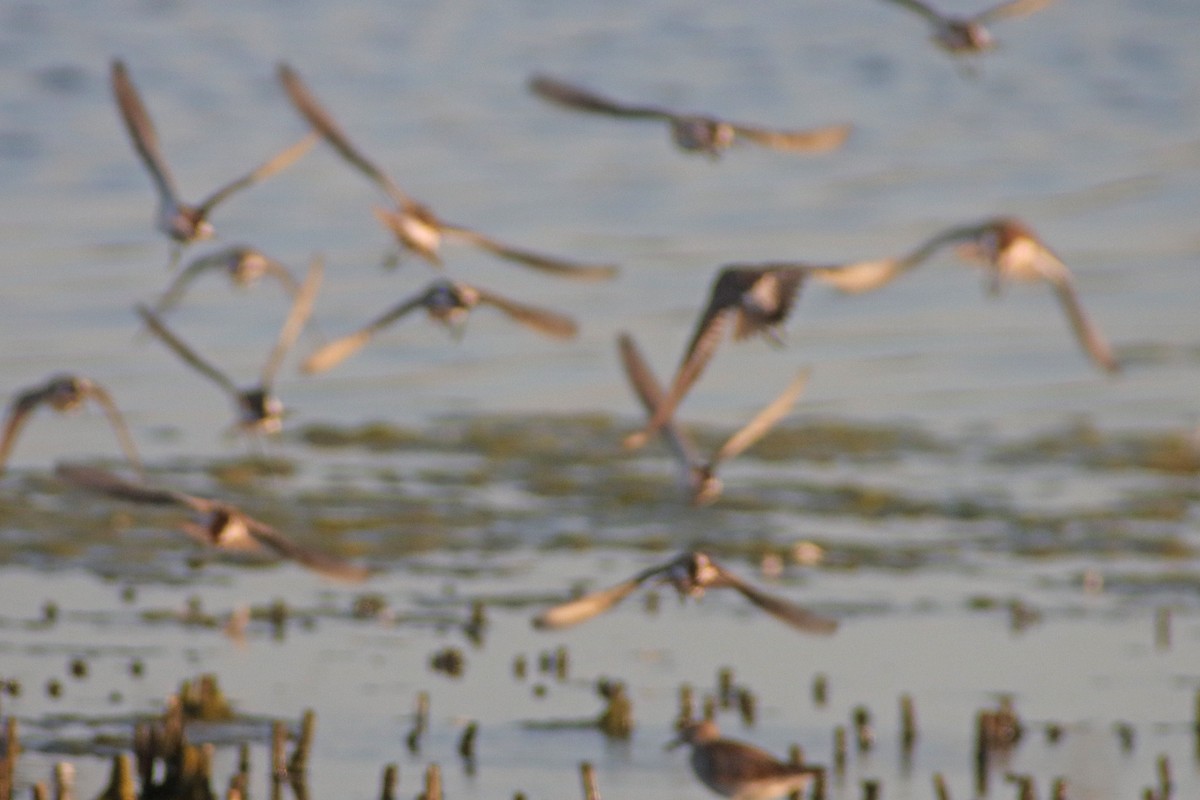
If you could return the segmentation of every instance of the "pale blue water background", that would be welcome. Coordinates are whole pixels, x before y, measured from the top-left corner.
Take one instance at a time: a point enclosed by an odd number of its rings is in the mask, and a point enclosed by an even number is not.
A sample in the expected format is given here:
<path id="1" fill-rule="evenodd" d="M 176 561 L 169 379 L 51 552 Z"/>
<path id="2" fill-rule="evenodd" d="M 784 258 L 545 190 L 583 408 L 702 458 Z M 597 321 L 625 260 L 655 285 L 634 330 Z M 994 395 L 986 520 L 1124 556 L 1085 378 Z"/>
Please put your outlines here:
<path id="1" fill-rule="evenodd" d="M 85 373 L 112 389 L 150 462 L 244 454 L 246 444 L 219 435 L 231 420 L 227 399 L 152 341 L 133 341 L 132 303 L 152 298 L 168 281 L 165 241 L 152 229 L 153 193 L 116 117 L 106 78 L 110 58 L 124 57 L 145 97 L 183 194 L 194 200 L 304 131 L 272 77 L 278 60 L 292 62 L 363 150 L 444 217 L 544 251 L 623 264 L 619 281 L 596 285 L 551 280 L 458 247 L 446 253 L 453 275 L 577 316 L 583 329 L 578 343 L 553 344 L 479 312 L 461 344 L 412 319 L 325 377 L 301 378 L 290 361 L 278 386 L 296 421 L 424 423 L 445 413 L 636 413 L 612 354 L 616 331 L 632 330 L 662 372 L 674 363 L 716 267 L 726 262 L 789 259 L 830 262 L 892 254 L 947 226 L 1005 212 L 1026 217 L 1074 270 L 1083 302 L 1128 365 L 1119 379 L 1103 377 L 1082 357 L 1045 288 L 1018 286 L 989 303 L 977 273 L 944 257 L 876 295 L 844 299 L 816 284 L 805 291 L 782 353 L 756 342 L 724 351 L 682 411 L 688 419 L 729 426 L 746 417 L 800 365 L 815 370 L 800 412 L 858 423 L 909 423 L 946 436 L 982 431 L 1000 441 L 1084 419 L 1103 429 L 1189 430 L 1199 423 L 1200 324 L 1197 320 L 1200 177 L 1200 7 L 1191 2 L 1062 2 L 1033 17 L 995 25 L 1001 45 L 968 80 L 927 39 L 924 22 L 880 2 L 655 3 L 96 3 L 0 5 L 0 387 L 8 394 L 63 369 Z M 888 797 L 929 797 L 928 771 L 946 771 L 956 798 L 968 796 L 969 715 L 999 689 L 1017 690 L 1030 715 L 1094 721 L 1105 733 L 1046 755 L 1040 744 L 1019 754 L 1046 776 L 1074 769 L 1097 797 L 1135 797 L 1151 781 L 1153 757 L 1169 746 L 1184 795 L 1197 779 L 1185 736 L 1143 739 L 1130 761 L 1115 760 L 1111 721 L 1189 720 L 1199 661 L 1195 598 L 1183 592 L 1174 649 L 1161 655 L 1150 648 L 1151 605 L 1081 597 L 1070 578 L 1089 564 L 1054 563 L 1048 598 L 1037 563 L 996 554 L 964 576 L 818 573 L 805 581 L 804 598 L 835 609 L 867 603 L 830 642 L 790 638 L 729 599 L 651 619 L 619 614 L 563 636 L 587 674 L 619 674 L 634 685 L 644 729 L 625 753 L 592 737 L 516 735 L 520 718 L 593 713 L 599 703 L 584 690 L 552 708 L 505 692 L 512 653 L 551 646 L 511 613 L 458 684 L 425 672 L 424 659 L 441 640 L 330 625 L 279 648 L 260 640 L 241 652 L 219 638 L 76 623 L 62 643 L 132 641 L 153 649 L 158 666 L 132 705 L 148 710 L 191 672 L 216 668 L 242 708 L 264 714 L 320 708 L 314 796 L 373 796 L 383 762 L 401 759 L 407 796 L 424 760 L 444 762 L 449 796 L 564 796 L 577 791 L 576 762 L 597 760 L 608 796 L 704 796 L 677 755 L 661 754 L 680 680 L 703 685 L 731 658 L 765 707 L 759 730 L 731 732 L 780 751 L 799 738 L 818 761 L 827 758 L 828 728 L 860 700 L 890 715 L 902 687 L 914 691 L 932 729 L 911 784 L 898 778 L 888 749 L 862 770 L 883 777 Z M 301 269 L 313 252 L 324 253 L 328 271 L 315 316 L 326 333 L 343 333 L 424 284 L 432 274 L 416 261 L 391 274 L 378 267 L 391 242 L 369 213 L 377 192 L 323 147 L 293 168 L 214 213 L 221 241 L 251 243 Z M 523 84 L 532 71 L 547 71 L 631 101 L 656 102 L 784 127 L 850 120 L 857 128 L 843 151 L 810 157 L 740 149 L 716 164 L 673 151 L 661 127 L 563 112 L 528 95 Z M 1016 508 L 1117 506 L 1123 491 L 1154 491 L 1165 479 L 1149 474 L 1119 481 L 1069 469 L 1015 472 L 930 460 L 842 473 L 919 492 L 1008 491 Z M 270 286 L 242 297 L 209 275 L 170 320 L 181 335 L 240 382 L 251 383 L 282 320 L 283 302 Z M 33 419 L 12 460 L 17 471 L 46 471 L 57 459 L 111 456 L 112 437 L 98 416 L 41 416 Z M 551 559 L 517 551 L 519 581 L 553 593 L 596 566 L 607 583 L 649 562 L 629 556 Z M 1013 640 L 1002 621 L 962 614 L 963 596 L 1033 592 L 1058 614 L 1031 634 Z M 226 583 L 197 589 L 216 608 L 283 595 L 302 605 L 318 591 L 309 577 L 287 568 L 256 584 L 230 569 Z M 441 738 L 418 760 L 402 755 L 403 716 L 417 688 L 431 688 Z M 50 586 L 44 573 L 21 566 L 0 577 L 12 618 L 35 613 Z M 116 606 L 115 590 L 74 567 L 53 575 L 68 607 Z M 774 535 L 879 542 L 855 520 L 820 523 L 781 514 Z M 454 718 L 481 718 L 480 772 L 470 781 L 453 770 Z M 1 671 L 36 676 L 45 652 L 12 632 Z M 400 604 L 441 584 L 396 571 L 377 587 Z M 808 679 L 818 669 L 832 673 L 836 702 L 822 717 L 807 704 Z M 1116 569 L 1195 570 L 1194 561 L 1123 560 Z M 31 690 L 16 712 L 34 717 L 51 708 Z M 1172 532 L 1195 546 L 1195 509 Z M 69 706 L 82 711 L 106 708 L 100 691 Z M 184 589 L 163 586 L 159 603 L 182 606 Z M 669 530 L 674 513 L 657 507 L 647 517 Z M 304 459 L 310 451 L 286 442 L 270 449 Z M 704 525 L 738 527 L 736 513 Z"/>

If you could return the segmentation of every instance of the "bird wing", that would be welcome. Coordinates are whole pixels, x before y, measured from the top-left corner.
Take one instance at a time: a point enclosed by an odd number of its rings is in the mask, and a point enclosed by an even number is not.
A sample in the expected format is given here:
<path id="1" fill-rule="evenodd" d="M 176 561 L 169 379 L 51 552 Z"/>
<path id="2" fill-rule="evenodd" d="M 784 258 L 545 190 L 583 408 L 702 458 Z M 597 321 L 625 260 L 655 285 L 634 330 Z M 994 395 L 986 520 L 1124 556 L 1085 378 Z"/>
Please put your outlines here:
<path id="1" fill-rule="evenodd" d="M 668 570 L 675 563 L 674 560 L 668 564 L 655 566 L 639 573 L 632 578 L 608 588 L 585 595 L 545 609 L 533 618 L 532 623 L 535 628 L 544 629 L 554 629 L 568 627 L 588 620 L 614 607 L 635 591 L 646 581 Z"/>
<path id="2" fill-rule="evenodd" d="M 310 316 L 323 275 L 323 261 L 318 255 L 311 262 L 304 281 L 294 299 L 276 342 L 263 368 L 261 375 L 261 384 L 264 388 L 270 386 L 288 351 L 292 347 Z"/>
<path id="3" fill-rule="evenodd" d="M 361 582 L 371 575 L 370 570 L 362 566 L 353 564 L 324 551 L 305 547 L 293 541 L 271 526 L 239 513 L 241 519 L 256 542 L 272 550 L 281 556 L 294 561 L 324 576 L 339 580 L 351 582 Z"/>
<path id="4" fill-rule="evenodd" d="M 847 139 L 852 129 L 852 125 L 846 124 L 833 125 L 801 130 L 774 130 L 753 126 L 734 123 L 730 123 L 736 136 L 775 150 L 801 152 L 822 152 L 832 150 L 842 146 Z"/>
<path id="5" fill-rule="evenodd" d="M 285 63 L 278 66 L 278 77 L 295 108 L 324 139 L 347 161 L 380 187 L 400 206 L 407 206 L 414 201 L 385 173 L 357 149 L 330 115 L 319 103 L 295 70 Z"/>
<path id="6" fill-rule="evenodd" d="M 619 351 L 622 363 L 631 386 L 649 415 L 653 416 L 662 401 L 662 388 L 631 336 L 623 332 L 618 338 Z M 660 429 L 675 457 L 689 474 L 692 468 L 699 466 L 701 462 L 698 450 L 694 442 L 672 417 L 663 423 Z"/>
<path id="7" fill-rule="evenodd" d="M 543 75 L 535 75 L 528 81 L 530 90 L 544 99 L 569 108 L 586 111 L 624 117 L 641 118 L 670 118 L 676 116 L 671 112 L 656 107 L 625 104 L 600 95 L 586 89 Z"/>
<path id="8" fill-rule="evenodd" d="M 116 404 L 107 390 L 90 380 L 84 380 L 83 385 L 84 394 L 98 404 L 106 415 L 122 449 L 130 463 L 140 474 L 144 471 L 138 452 L 126 423 Z"/>
<path id="9" fill-rule="evenodd" d="M 832 286 L 839 291 L 846 294 L 860 294 L 880 288 L 893 280 L 905 271 L 907 263 L 904 258 L 885 258 L 875 260 L 856 262 L 833 266 L 811 268 L 810 271 L 814 278 Z"/>
<path id="10" fill-rule="evenodd" d="M 423 306 L 427 301 L 430 291 L 426 290 L 395 306 L 359 330 L 325 344 L 310 355 L 301 365 L 301 371 L 307 374 L 323 372 L 335 366 L 363 347 L 381 330 L 414 310 Z"/>
<path id="11" fill-rule="evenodd" d="M 185 268 L 179 272 L 154 304 L 151 310 L 156 314 L 161 314 L 175 306 L 181 298 L 187 285 L 203 272 L 212 268 L 221 267 L 227 262 L 235 248 L 226 248 L 217 252 L 194 259 Z"/>
<path id="12" fill-rule="evenodd" d="M 47 401 L 53 391 L 53 385 L 47 385 L 21 393 L 15 398 L 11 404 L 4 424 L 3 433 L 0 437 L 0 473 L 3 472 L 9 456 L 19 434 L 28 420 L 31 413 L 43 402 Z"/>
<path id="13" fill-rule="evenodd" d="M 152 121 L 122 60 L 113 60 L 111 67 L 111 79 L 112 89 L 123 121 L 127 129 L 135 150 L 148 170 L 163 202 L 177 207 L 180 202 L 173 178 L 159 148 L 157 135 Z"/>
<path id="14" fill-rule="evenodd" d="M 766 593 L 748 583 L 719 565 L 714 565 L 717 567 L 722 585 L 735 589 L 753 604 L 789 625 L 803 632 L 821 634 L 831 634 L 835 632 L 839 623 L 834 619 L 818 615 L 790 602 Z"/>
<path id="15" fill-rule="evenodd" d="M 490 291 L 473 287 L 469 287 L 477 293 L 479 302 L 493 306 L 517 322 L 539 332 L 555 338 L 566 339 L 573 338 L 577 335 L 578 327 L 574 320 L 558 313 L 524 304 L 505 298 Z"/>
<path id="16" fill-rule="evenodd" d="M 55 469 L 56 476 L 69 484 L 121 500 L 148 505 L 164 505 L 179 506 L 203 513 L 213 509 L 212 501 L 190 495 L 174 490 L 156 488 L 143 483 L 137 483 L 126 480 L 107 470 L 77 464 L 59 463 Z"/>
<path id="17" fill-rule="evenodd" d="M 936 24 L 944 21 L 946 17 L 920 0 L 891 0 L 889 1 L 904 7 L 918 14 L 927 20 Z"/>
<path id="18" fill-rule="evenodd" d="M 1051 284 L 1078 341 L 1093 362 L 1109 373 L 1115 373 L 1120 370 L 1120 366 L 1107 340 L 1086 314 L 1079 300 L 1070 271 L 1047 247 L 1041 245 L 1037 266 L 1039 272 Z"/>
<path id="19" fill-rule="evenodd" d="M 973 21 L 983 24 L 1005 18 L 1013 18 L 1031 14 L 1051 4 L 1055 0 L 1006 0 L 985 10 L 974 16 Z"/>
<path id="20" fill-rule="evenodd" d="M 240 403 L 240 391 L 227 376 L 202 358 L 166 327 L 165 323 L 152 311 L 143 304 L 137 304 L 136 310 L 151 331 L 165 344 L 189 365 L 216 383 Z"/>
<path id="21" fill-rule="evenodd" d="M 206 218 L 213 208 L 237 191 L 264 180 L 288 167 L 310 150 L 319 137 L 314 133 L 310 133 L 270 158 L 251 171 L 214 191 L 197 206 L 197 213 L 201 219 Z"/>
<path id="22" fill-rule="evenodd" d="M 731 436 L 719 449 L 710 463 L 710 470 L 721 462 L 735 457 L 751 446 L 770 430 L 778 421 L 788 414 L 805 389 L 809 373 L 805 369 L 778 396 L 762 409 L 745 425 Z"/>
<path id="23" fill-rule="evenodd" d="M 609 264 L 588 264 L 542 254 L 509 245 L 472 229 L 457 225 L 442 223 L 441 227 L 444 234 L 469 243 L 487 251 L 503 259 L 554 275 L 582 280 L 603 280 L 613 278 L 619 270 L 617 266 Z"/>

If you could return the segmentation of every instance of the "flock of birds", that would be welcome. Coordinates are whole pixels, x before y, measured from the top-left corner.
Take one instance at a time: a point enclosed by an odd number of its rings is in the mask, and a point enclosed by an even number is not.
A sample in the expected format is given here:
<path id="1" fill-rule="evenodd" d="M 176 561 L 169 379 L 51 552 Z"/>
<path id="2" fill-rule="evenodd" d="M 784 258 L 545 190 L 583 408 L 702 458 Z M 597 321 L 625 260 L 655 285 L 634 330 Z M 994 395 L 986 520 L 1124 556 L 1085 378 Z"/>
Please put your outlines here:
<path id="1" fill-rule="evenodd" d="M 718 271 L 674 375 L 665 385 L 659 381 L 628 332 L 618 336 L 618 355 L 633 392 L 645 410 L 646 423 L 623 441 L 632 450 L 660 434 L 679 463 L 686 496 L 695 505 L 711 504 L 722 492 L 717 467 L 749 448 L 790 412 L 804 390 L 807 373 L 800 374 L 706 459 L 674 417 L 678 407 L 699 380 L 731 328 L 734 342 L 758 335 L 776 343 L 806 281 L 813 278 L 850 294 L 876 290 L 953 245 L 960 256 L 985 266 L 993 293 L 1006 281 L 1044 281 L 1052 287 L 1083 350 L 1104 372 L 1116 372 L 1120 366 L 1104 337 L 1082 309 L 1069 269 L 1024 221 L 1001 216 L 940 231 L 900 256 L 830 265 L 798 263 L 733 264 Z M 251 246 L 228 246 L 196 258 L 177 272 L 157 301 L 135 307 L 146 331 L 228 396 L 236 411 L 238 429 L 254 434 L 279 432 L 285 412 L 272 387 L 285 358 L 309 322 L 323 276 L 322 260 L 314 258 L 303 278 Z M 381 191 L 387 203 L 373 212 L 403 249 L 440 268 L 444 243 L 458 242 L 552 276 L 592 282 L 616 277 L 616 265 L 574 261 L 512 245 L 469 227 L 448 222 L 406 192 L 355 145 L 293 67 L 278 67 L 280 86 L 312 132 L 194 205 L 183 201 L 160 149 L 154 125 L 123 61 L 111 64 L 111 86 L 121 119 L 158 195 L 156 226 L 170 241 L 173 268 L 188 246 L 216 236 L 210 216 L 227 198 L 289 167 L 321 140 Z M 358 582 L 371 576 L 367 568 L 292 541 L 281 532 L 224 502 L 152 485 L 146 478 L 132 436 L 108 390 L 89 378 L 67 373 L 15 394 L 0 435 L 0 472 L 30 416 L 41 406 L 65 412 L 92 401 L 105 412 L 137 481 L 91 466 L 59 464 L 55 474 L 68 484 L 126 502 L 182 508 L 194 516 L 180 528 L 199 543 L 219 549 L 268 551 L 332 578 Z M 164 316 L 182 300 L 190 282 L 212 270 L 223 270 L 239 286 L 266 278 L 276 280 L 292 301 L 289 313 L 254 385 L 242 388 L 168 327 Z M 546 75 L 535 75 L 528 84 L 534 95 L 568 109 L 617 117 L 665 121 L 678 148 L 716 158 L 732 146 L 747 143 L 782 151 L 819 152 L 839 148 L 852 131 L 847 123 L 802 130 L 777 130 L 648 105 L 628 104 Z M 808 634 L 832 634 L 838 623 L 757 588 L 715 562 L 708 554 L 693 550 L 645 570 L 627 580 L 543 610 L 532 620 L 536 628 L 553 629 L 579 624 L 609 610 L 647 583 L 667 583 L 683 597 L 699 597 L 708 589 L 729 588 L 785 624 Z M 312 374 L 332 369 L 393 324 L 422 308 L 432 320 L 459 332 L 466 316 L 478 306 L 488 306 L 535 332 L 561 340 L 576 336 L 577 324 L 567 315 L 512 300 L 490 290 L 440 276 L 425 288 L 377 314 L 357 330 L 323 343 L 302 361 L 301 372 Z M 804 787 L 815 768 L 789 765 L 752 746 L 721 738 L 711 719 L 684 727 L 679 741 L 693 747 L 692 764 L 698 777 L 715 792 L 737 798 L 773 797 Z M 948 18 L 918 0 L 891 0 L 921 15 L 932 25 L 934 42 L 955 55 L 979 53 L 995 45 L 984 23 L 1037 11 L 1052 0 L 1010 0 L 969 18 Z"/>

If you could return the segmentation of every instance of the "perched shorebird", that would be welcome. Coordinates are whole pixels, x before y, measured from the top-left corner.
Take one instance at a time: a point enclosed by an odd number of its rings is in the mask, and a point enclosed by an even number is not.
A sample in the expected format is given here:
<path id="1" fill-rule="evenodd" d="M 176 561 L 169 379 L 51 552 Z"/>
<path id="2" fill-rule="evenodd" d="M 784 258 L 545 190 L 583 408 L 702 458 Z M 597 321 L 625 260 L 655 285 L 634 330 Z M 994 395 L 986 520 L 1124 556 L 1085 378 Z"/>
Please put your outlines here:
<path id="1" fill-rule="evenodd" d="M 336 365 L 363 347 L 380 331 L 418 308 L 424 308 L 431 319 L 443 324 L 456 333 L 460 331 L 469 313 L 478 305 L 487 305 L 498 309 L 514 321 L 536 331 L 555 338 L 566 339 L 575 337 L 578 325 L 572 320 L 554 312 L 515 302 L 489 291 L 454 280 L 435 280 L 426 289 L 395 306 L 356 332 L 332 341 L 318 349 L 302 363 L 301 370 L 306 373 L 322 372 Z"/>
<path id="2" fill-rule="evenodd" d="M 973 224 L 949 228 L 928 239 L 904 257 L 893 260 L 889 275 L 867 288 L 876 288 L 926 261 L 947 245 L 958 245 L 956 252 L 962 258 L 983 263 L 989 274 L 989 293 L 999 295 L 1005 281 L 1046 282 L 1052 287 L 1082 348 L 1096 365 L 1110 373 L 1119 372 L 1120 365 L 1106 339 L 1085 313 L 1077 295 L 1072 274 L 1064 263 L 1037 235 L 1025 222 L 1012 217 L 997 217 Z"/>
<path id="3" fill-rule="evenodd" d="M 668 562 L 644 570 L 628 580 L 606 589 L 591 593 L 546 609 L 533 618 L 533 627 L 541 629 L 559 629 L 582 623 L 614 607 L 647 582 L 670 584 L 682 598 L 701 598 L 708 589 L 733 588 L 753 604 L 781 621 L 802 632 L 827 635 L 835 632 L 838 624 L 836 620 L 820 616 L 784 600 L 765 593 L 747 583 L 718 564 L 703 551 L 684 552 Z"/>
<path id="4" fill-rule="evenodd" d="M 272 393 L 272 385 L 285 357 L 302 330 L 309 317 L 322 276 L 322 263 L 320 259 L 314 259 L 288 313 L 277 340 L 262 369 L 259 384 L 248 389 L 239 389 L 226 375 L 203 359 L 166 327 L 165 323 L 152 311 L 144 305 L 138 305 L 136 310 L 151 331 L 189 365 L 221 387 L 234 401 L 238 415 L 238 425 L 243 431 L 271 434 L 281 430 L 284 411 L 282 404 Z"/>
<path id="5" fill-rule="evenodd" d="M 918 14 L 927 20 L 933 29 L 932 39 L 938 46 L 955 55 L 980 53 L 995 47 L 995 40 L 985 26 L 990 23 L 1003 18 L 1023 16 L 1038 11 L 1055 0 L 1007 0 L 969 17 L 948 16 L 937 11 L 921 0 L 889 0 Z"/>
<path id="6" fill-rule="evenodd" d="M 223 269 L 237 288 L 250 288 L 263 278 L 269 276 L 280 284 L 294 302 L 300 290 L 300 284 L 285 265 L 252 247 L 238 245 L 224 248 L 193 260 L 177 275 L 151 308 L 159 316 L 176 305 L 182 297 L 188 285 L 201 274 L 216 269 Z"/>
<path id="7" fill-rule="evenodd" d="M 810 765 L 795 765 L 780 761 L 764 750 L 739 741 L 721 738 L 717 724 L 710 719 L 687 724 L 681 731 L 679 738 L 669 744 L 668 749 L 687 743 L 692 748 L 690 763 L 698 779 L 717 794 L 737 800 L 768 800 L 804 790 L 813 776 L 824 768 Z"/>
<path id="8" fill-rule="evenodd" d="M 130 464 L 140 472 L 143 467 L 124 419 L 108 391 L 91 379 L 70 374 L 58 374 L 49 378 L 45 384 L 27 389 L 16 395 L 9 408 L 0 441 L 0 475 L 4 472 L 9 457 L 19 434 L 35 409 L 44 404 L 59 412 L 69 412 L 77 410 L 88 400 L 95 402 L 105 413 Z"/>
<path id="9" fill-rule="evenodd" d="M 368 578 L 371 572 L 364 567 L 352 564 L 325 552 L 304 547 L 292 541 L 274 528 L 251 517 L 232 505 L 219 501 L 195 496 L 179 491 L 130 482 L 104 470 L 78 465 L 60 464 L 56 469 L 56 475 L 67 483 L 114 498 L 140 504 L 183 507 L 198 515 L 198 521 L 184 522 L 179 526 L 188 536 L 205 546 L 227 551 L 257 552 L 270 551 L 323 575 L 339 580 L 357 582 Z"/>
<path id="10" fill-rule="evenodd" d="M 473 245 L 504 259 L 551 274 L 583 280 L 600 280 L 614 277 L 617 271 L 616 266 L 583 264 L 541 254 L 508 245 L 472 229 L 446 222 L 435 215 L 433 211 L 401 190 L 397 183 L 358 150 L 293 69 L 284 63 L 278 69 L 279 79 L 295 108 L 316 131 L 348 162 L 384 191 L 395 205 L 395 209 L 375 208 L 375 215 L 396 237 L 402 247 L 413 252 L 435 266 L 440 266 L 439 249 L 443 238 L 454 239 Z"/>
<path id="11" fill-rule="evenodd" d="M 675 144 L 684 151 L 703 153 L 715 159 L 724 151 L 738 143 L 747 142 L 782 151 L 807 152 L 821 152 L 841 147 L 852 129 L 847 123 L 802 130 L 780 131 L 731 122 L 705 115 L 676 112 L 654 106 L 631 105 L 615 101 L 585 89 L 542 75 L 534 75 L 528 84 L 531 91 L 546 100 L 568 108 L 626 118 L 662 120 L 668 124 Z"/>
<path id="12" fill-rule="evenodd" d="M 683 484 L 692 504 L 696 506 L 708 505 L 715 501 L 723 490 L 723 485 L 715 473 L 720 464 L 739 455 L 760 439 L 779 420 L 788 413 L 804 390 L 808 374 L 802 373 L 777 397 L 753 417 L 749 422 L 727 439 L 708 461 L 703 460 L 690 436 L 669 416 L 659 429 L 679 463 Z M 621 334 L 618 341 L 621 360 L 630 383 L 649 415 L 653 417 L 662 403 L 663 393 L 660 385 L 629 334 Z"/>
<path id="13" fill-rule="evenodd" d="M 628 436 L 624 443 L 629 450 L 643 446 L 654 432 L 667 421 L 713 357 L 729 323 L 733 323 L 733 339 L 738 342 L 758 333 L 777 345 L 783 345 L 779 330 L 793 308 L 798 294 L 806 278 L 812 276 L 848 291 L 867 282 L 879 283 L 878 274 L 889 276 L 895 272 L 895 258 L 886 260 L 822 266 L 793 263 L 738 264 L 721 268 L 710 290 L 708 303 L 701 315 L 675 375 L 663 401 L 652 415 L 644 429 Z"/>
<path id="14" fill-rule="evenodd" d="M 277 154 L 250 172 L 218 189 L 197 205 L 189 205 L 181 200 L 171 173 L 160 151 L 156 131 L 122 60 L 113 60 L 111 68 L 112 89 L 122 118 L 135 150 L 150 174 L 159 196 L 157 227 L 173 241 L 172 264 L 176 261 L 182 247 L 194 241 L 211 238 L 215 232 L 208 218 L 215 207 L 236 192 L 271 176 L 292 164 L 314 145 L 317 137 L 311 134 Z"/>

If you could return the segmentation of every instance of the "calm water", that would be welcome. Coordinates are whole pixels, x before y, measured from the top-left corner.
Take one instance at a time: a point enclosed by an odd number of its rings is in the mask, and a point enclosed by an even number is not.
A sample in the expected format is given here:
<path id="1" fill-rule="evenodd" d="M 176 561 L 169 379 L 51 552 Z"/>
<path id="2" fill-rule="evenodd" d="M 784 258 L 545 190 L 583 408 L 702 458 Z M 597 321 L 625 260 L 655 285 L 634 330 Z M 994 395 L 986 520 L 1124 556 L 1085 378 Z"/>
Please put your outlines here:
<path id="1" fill-rule="evenodd" d="M 400 760 L 405 796 L 427 761 L 443 763 L 449 796 L 573 795 L 578 761 L 595 761 L 609 797 L 703 797 L 680 753 L 664 754 L 680 682 L 708 688 L 724 664 L 758 694 L 762 718 L 752 731 L 724 716 L 726 730 L 781 753 L 798 740 L 815 761 L 828 761 L 832 729 L 860 702 L 876 712 L 881 745 L 834 786 L 836 797 L 859 797 L 859 778 L 881 778 L 887 797 L 931 797 L 931 773 L 945 772 L 955 798 L 968 796 L 973 713 L 1010 691 L 1029 721 L 1068 723 L 1065 742 L 1050 747 L 1036 731 L 1014 754 L 1013 771 L 1070 778 L 1080 797 L 1132 798 L 1153 781 L 1154 758 L 1169 753 L 1182 797 L 1200 784 L 1190 723 L 1200 661 L 1194 460 L 1164 471 L 1123 435 L 1162 436 L 1178 451 L 1200 423 L 1196 204 L 1200 201 L 1200 6 L 1180 0 L 1067 2 L 993 28 L 1002 45 L 969 76 L 929 43 L 922 20 L 885 2 L 654 3 L 242 3 L 223 9 L 184 3 L 0 4 L 0 271 L 0 389 L 9 394 L 61 370 L 85 373 L 111 388 L 148 460 L 170 482 L 221 494 L 205 467 L 252 451 L 226 431 L 230 403 L 154 341 L 136 338 L 132 304 L 153 298 L 168 282 L 167 245 L 153 229 L 154 195 L 117 119 L 107 83 L 110 58 L 124 57 L 148 105 L 184 197 L 195 200 L 304 131 L 272 78 L 277 61 L 293 63 L 358 144 L 405 188 L 447 218 L 539 250 L 623 265 L 613 284 L 558 282 L 459 247 L 445 254 L 452 275 L 577 317 L 582 336 L 568 345 L 545 341 L 482 310 L 459 342 L 412 318 L 326 376 L 301 377 L 290 359 L 278 383 L 293 428 L 381 421 L 455 443 L 396 450 L 314 448 L 292 433 L 264 448 L 296 465 L 296 473 L 233 494 L 275 522 L 347 520 L 335 544 L 386 569 L 370 586 L 399 611 L 462 615 L 464 598 L 560 597 L 573 582 L 612 583 L 695 542 L 727 546 L 730 566 L 752 575 L 755 554 L 812 539 L 828 550 L 826 567 L 789 567 L 776 589 L 846 620 L 834 639 L 799 638 L 724 596 L 642 617 L 637 603 L 562 636 L 535 636 L 526 623 L 537 603 L 496 608 L 485 648 L 431 624 L 382 625 L 347 618 L 355 590 L 328 586 L 294 569 L 185 568 L 186 546 L 136 509 L 69 502 L 40 479 L 58 459 L 112 458 L 115 445 L 99 414 L 34 416 L 1 487 L 0 674 L 22 677 L 26 694 L 4 704 L 30 731 L 22 782 L 45 779 L 59 735 L 47 715 L 118 716 L 154 711 L 183 678 L 213 670 L 245 713 L 295 718 L 308 705 L 320 711 L 313 796 L 373 797 L 383 763 Z M 817 284 L 806 289 L 782 352 L 756 341 L 722 352 L 680 413 L 724 431 L 746 418 L 803 365 L 814 369 L 789 442 L 730 466 L 726 499 L 702 513 L 678 505 L 660 452 L 622 459 L 615 444 L 638 417 L 613 355 L 616 332 L 631 330 L 662 374 L 674 363 L 718 265 L 785 258 L 826 263 L 895 254 L 944 227 L 1000 213 L 1024 216 L 1074 270 L 1083 302 L 1127 365 L 1120 378 L 1105 378 L 1081 356 L 1045 286 L 1015 286 L 991 301 L 977 273 L 944 256 L 876 294 L 846 299 Z M 425 284 L 432 273 L 414 260 L 384 271 L 390 239 L 369 214 L 376 190 L 323 148 L 213 214 L 222 243 L 249 242 L 298 269 L 322 252 L 327 276 L 314 313 L 322 334 L 343 334 Z M 843 151 L 811 157 L 738 149 L 716 164 L 673 151 L 661 126 L 568 113 L 537 101 L 523 87 L 534 70 L 559 75 L 613 95 L 787 128 L 850 120 L 856 129 Z M 253 383 L 284 315 L 283 296 L 270 285 L 239 294 L 214 274 L 198 280 L 170 324 L 239 383 Z M 215 632 L 143 622 L 144 611 L 182 608 L 191 594 L 216 614 L 279 597 L 318 616 L 316 628 L 273 643 L 264 626 L 240 649 Z M 522 720 L 593 716 L 600 708 L 588 680 L 617 675 L 630 685 L 640 728 L 628 746 L 607 746 L 595 732 L 527 732 Z M 536 702 L 510 663 L 564 643 L 577 679 Z M 924 734 L 907 774 L 895 754 L 896 701 L 902 690 L 915 694 Z M 419 757 L 402 749 L 414 694 L 431 691 L 435 724 Z M 95 659 L 94 675 L 51 702 L 39 688 L 85 651 Z M 457 681 L 427 671 L 429 654 L 449 643 L 467 649 L 468 673 Z M 475 776 L 459 771 L 454 743 L 465 719 L 482 723 Z M 1012 634 L 1003 605 L 1016 597 L 1043 612 L 1041 624 Z M 1155 649 L 1151 621 L 1158 606 L 1174 608 L 1173 646 Z M 25 628 L 53 596 L 65 619 L 49 631 Z M 814 709 L 807 688 L 817 671 L 831 676 L 831 704 Z M 1120 755 L 1110 726 L 1122 720 L 1140 732 L 1133 754 Z M 78 758 L 87 792 L 101 785 L 102 761 Z M 135 683 L 123 671 L 132 652 L 147 660 L 148 677 Z M 841 425 L 825 452 L 803 433 Z M 1086 570 L 1105 575 L 1107 592 L 1082 593 Z M 552 546 L 584 537 L 597 547 L 580 552 Z M 140 587 L 133 604 L 119 600 L 124 584 Z M 506 446 L 497 431 L 536 442 Z M 989 796 L 1016 792 L 997 778 Z"/>

